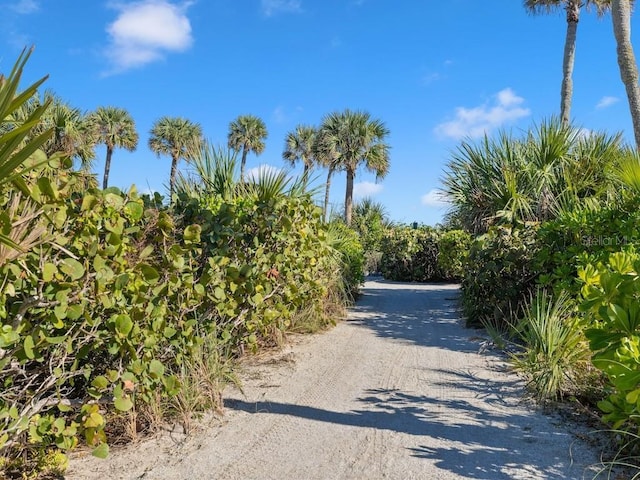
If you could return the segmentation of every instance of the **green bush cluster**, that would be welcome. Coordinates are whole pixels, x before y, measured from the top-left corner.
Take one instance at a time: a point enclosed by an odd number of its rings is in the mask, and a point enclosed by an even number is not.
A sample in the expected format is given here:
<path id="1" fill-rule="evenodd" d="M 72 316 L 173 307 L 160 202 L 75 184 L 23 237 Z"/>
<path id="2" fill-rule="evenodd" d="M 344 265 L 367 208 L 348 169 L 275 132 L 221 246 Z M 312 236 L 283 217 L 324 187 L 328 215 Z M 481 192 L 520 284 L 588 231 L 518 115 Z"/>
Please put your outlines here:
<path id="1" fill-rule="evenodd" d="M 640 255 L 632 248 L 626 251 L 611 254 L 606 262 L 590 264 L 580 269 L 579 275 L 582 285 L 583 302 L 580 309 L 585 312 L 586 333 L 593 356 L 592 363 L 605 374 L 611 386 L 608 396 L 598 404 L 604 414 L 603 419 L 617 429 L 625 430 L 635 435 L 640 432 Z"/>
<path id="2" fill-rule="evenodd" d="M 462 307 L 468 326 L 480 326 L 488 322 L 499 328 L 517 319 L 521 308 L 535 286 L 537 277 L 534 260 L 537 249 L 536 240 L 536 226 L 530 226 L 523 229 L 514 229 L 506 227 L 492 227 L 488 233 L 477 238 L 470 248 L 462 281 Z"/>
<path id="3" fill-rule="evenodd" d="M 312 308 L 320 315 L 338 267 L 318 210 L 307 195 L 263 197 L 249 194 L 228 201 L 221 197 L 207 197 L 183 206 L 182 215 L 146 208 L 134 189 L 126 193 L 113 189 L 78 192 L 72 175 L 54 163 L 35 173 L 34 196 L 44 203 L 42 217 L 33 217 L 35 226 L 47 225 L 47 240 L 14 258 L 7 258 L 0 270 L 3 286 L 0 295 L 0 382 L 0 449 L 5 452 L 21 444 L 44 453 L 51 447 L 67 450 L 75 447 L 81 437 L 99 457 L 108 454 L 106 427 L 111 411 L 130 412 L 161 397 L 177 396 L 183 388 L 185 364 L 190 364 L 194 353 L 202 349 L 203 340 L 214 338 L 218 346 L 234 355 L 271 341 L 288 328 L 292 315 L 301 308 Z M 21 197 L 10 221 L 16 220 L 32 199 Z"/>
<path id="4" fill-rule="evenodd" d="M 414 281 L 418 282 L 439 281 L 457 281 L 461 278 L 463 271 L 463 264 L 472 238 L 467 233 L 458 230 L 442 231 L 431 227 L 425 226 L 414 228 L 407 226 L 398 226 L 387 229 L 382 240 L 381 272 L 386 279 L 398 281 Z"/>
<path id="5" fill-rule="evenodd" d="M 611 253 L 619 252 L 628 245 L 638 244 L 640 240 L 640 212 L 636 201 L 628 201 L 620 204 L 606 205 L 600 208 L 572 210 L 561 215 L 557 218 L 542 224 L 537 233 L 537 243 L 539 247 L 535 257 L 536 269 L 540 275 L 538 281 L 540 285 L 552 289 L 557 292 L 568 291 L 575 297 L 579 296 L 580 286 L 577 280 L 578 268 L 587 263 L 596 263 L 606 260 Z"/>
<path id="6" fill-rule="evenodd" d="M 234 343 L 255 348 L 259 340 L 268 340 L 273 333 L 286 330 L 290 323 L 291 315 L 303 306 L 316 303 L 318 307 L 332 285 L 331 261 L 334 257 L 326 229 L 321 220 L 321 211 L 314 205 L 311 196 L 263 195 L 256 191 L 229 198 L 218 195 L 210 195 L 192 199 L 178 207 L 183 212 L 182 222 L 201 225 L 203 282 L 212 289 L 216 323 L 224 339 L 232 339 Z"/>

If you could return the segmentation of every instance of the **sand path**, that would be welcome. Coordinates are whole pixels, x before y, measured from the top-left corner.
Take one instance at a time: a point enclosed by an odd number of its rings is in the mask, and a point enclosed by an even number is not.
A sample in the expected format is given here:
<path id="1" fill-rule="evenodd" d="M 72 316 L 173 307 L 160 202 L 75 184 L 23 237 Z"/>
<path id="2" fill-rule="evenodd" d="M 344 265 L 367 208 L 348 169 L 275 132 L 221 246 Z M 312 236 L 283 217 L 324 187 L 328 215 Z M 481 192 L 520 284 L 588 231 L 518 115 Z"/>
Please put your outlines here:
<path id="1" fill-rule="evenodd" d="M 379 280 L 366 282 L 362 298 L 350 312 L 348 320 L 326 333 L 304 337 L 277 354 L 248 361 L 243 370 L 244 394 L 234 390 L 225 391 L 226 415 L 187 440 L 168 435 L 128 447 L 102 461 L 89 456 L 72 460 L 68 480 L 104 478 L 115 479 L 434 479 L 580 479 L 593 477 L 593 465 L 598 462 L 598 450 L 571 434 L 571 426 L 554 417 L 541 414 L 524 401 L 522 384 L 497 353 L 480 353 L 482 343 L 476 331 L 464 328 L 455 308 L 458 286 L 391 283 Z"/>

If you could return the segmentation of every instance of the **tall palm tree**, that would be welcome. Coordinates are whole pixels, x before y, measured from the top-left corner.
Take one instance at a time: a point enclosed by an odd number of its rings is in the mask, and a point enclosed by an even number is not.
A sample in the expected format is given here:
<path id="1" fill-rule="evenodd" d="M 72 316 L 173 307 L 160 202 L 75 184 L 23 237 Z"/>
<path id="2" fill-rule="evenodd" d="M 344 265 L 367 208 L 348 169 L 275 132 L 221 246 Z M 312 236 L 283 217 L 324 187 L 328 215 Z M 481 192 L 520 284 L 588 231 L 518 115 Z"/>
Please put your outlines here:
<path id="1" fill-rule="evenodd" d="M 283 152 L 283 159 L 294 166 L 296 161 L 301 160 L 304 165 L 304 174 L 308 173 L 315 163 L 315 158 L 314 154 L 317 135 L 317 131 L 315 127 L 304 125 L 298 125 L 294 131 L 289 132 L 285 140 L 285 148 Z"/>
<path id="2" fill-rule="evenodd" d="M 264 151 L 265 147 L 264 141 L 268 135 L 267 129 L 265 123 L 258 117 L 251 115 L 242 115 L 230 123 L 228 137 L 228 147 L 238 151 L 242 150 L 241 167 L 241 180 L 245 179 L 245 172 L 246 158 L 249 151 L 259 155 Z"/>
<path id="3" fill-rule="evenodd" d="M 372 119 L 369 113 L 360 111 L 352 111 L 348 109 L 343 112 L 335 112 L 325 116 L 320 130 L 319 143 L 319 149 L 328 155 L 336 169 L 344 169 L 347 174 L 344 217 L 347 225 L 351 225 L 354 179 L 358 168 L 362 163 L 368 170 L 376 173 L 377 178 L 383 178 L 389 171 L 389 146 L 384 141 L 389 132 L 383 122 L 376 119 Z"/>
<path id="4" fill-rule="evenodd" d="M 631 0 L 611 0 L 611 5 L 613 26 L 617 47 L 617 55 L 620 72 L 622 80 L 625 86 L 632 118 L 634 133 L 636 144 L 636 148 L 640 148 L 640 90 L 638 84 L 638 69 L 631 41 L 630 19 L 631 17 L 631 7 L 633 3 Z"/>
<path id="5" fill-rule="evenodd" d="M 106 147 L 106 154 L 105 167 L 103 181 L 103 189 L 107 189 L 111 162 L 113 151 L 115 147 L 121 147 L 133 152 L 137 147 L 139 137 L 136 130 L 135 123 L 128 111 L 122 108 L 109 106 L 107 107 L 99 107 L 90 117 L 96 133 L 98 143 L 103 143 Z"/>
<path id="6" fill-rule="evenodd" d="M 150 132 L 149 144 L 149 148 L 159 156 L 163 154 L 171 156 L 172 160 L 170 179 L 170 197 L 172 197 L 176 178 L 177 166 L 180 159 L 190 159 L 194 153 L 198 149 L 202 142 L 202 130 L 200 125 L 180 117 L 168 117 L 166 116 L 161 118 L 154 123 Z"/>
<path id="7" fill-rule="evenodd" d="M 524 5 L 527 11 L 533 14 L 546 13 L 550 13 L 560 9 L 564 9 L 566 13 L 567 29 L 565 41 L 563 60 L 563 77 L 561 91 L 561 102 L 560 117 L 563 124 L 567 126 L 570 122 L 570 114 L 573 90 L 573 82 L 572 77 L 574 66 L 576 45 L 577 29 L 581 8 L 585 3 L 587 8 L 594 8 L 600 16 L 609 8 L 610 0 L 524 0 Z"/>

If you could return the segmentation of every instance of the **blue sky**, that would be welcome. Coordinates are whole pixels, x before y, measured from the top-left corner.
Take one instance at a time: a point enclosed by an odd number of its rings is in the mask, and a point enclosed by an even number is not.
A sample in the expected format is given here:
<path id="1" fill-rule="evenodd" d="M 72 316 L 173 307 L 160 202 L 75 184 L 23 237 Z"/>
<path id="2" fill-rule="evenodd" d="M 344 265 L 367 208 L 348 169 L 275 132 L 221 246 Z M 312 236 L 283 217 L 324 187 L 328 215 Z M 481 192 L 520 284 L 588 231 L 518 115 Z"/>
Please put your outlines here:
<path id="1" fill-rule="evenodd" d="M 27 83 L 49 73 L 46 86 L 71 104 L 86 111 L 109 105 L 123 107 L 132 114 L 141 138 L 137 151 L 115 150 L 109 184 L 125 189 L 135 183 L 140 191 L 166 189 L 171 159 L 153 155 L 146 145 L 153 122 L 162 116 L 181 116 L 200 123 L 206 136 L 215 144 L 225 144 L 229 122 L 243 114 L 254 114 L 265 120 L 269 133 L 264 154 L 248 156 L 247 168 L 286 167 L 281 158 L 285 135 L 300 123 L 319 125 L 324 115 L 347 108 L 367 111 L 390 129 L 391 167 L 389 175 L 377 184 L 374 176 L 361 169 L 356 175 L 356 195 L 369 196 L 384 204 L 394 221 L 436 224 L 446 210 L 435 194 L 450 155 L 461 139 L 504 130 L 518 132 L 559 112 L 562 55 L 566 25 L 563 12 L 536 17 L 525 13 L 520 0 L 450 0 L 443 2 L 420 0 L 170 0 L 118 1 L 103 0 L 0 0 L 0 72 L 8 72 L 24 46 L 36 45 L 24 77 Z M 591 130 L 621 131 L 629 142 L 633 137 L 624 88 L 620 80 L 610 17 L 599 18 L 584 11 L 579 24 L 572 115 L 577 126 Z M 345 178 L 343 172 L 334 177 L 330 198 L 337 210 L 344 201 Z M 97 150 L 96 171 L 102 179 L 104 148 Z M 325 171 L 317 171 L 317 183 L 325 182 Z"/>

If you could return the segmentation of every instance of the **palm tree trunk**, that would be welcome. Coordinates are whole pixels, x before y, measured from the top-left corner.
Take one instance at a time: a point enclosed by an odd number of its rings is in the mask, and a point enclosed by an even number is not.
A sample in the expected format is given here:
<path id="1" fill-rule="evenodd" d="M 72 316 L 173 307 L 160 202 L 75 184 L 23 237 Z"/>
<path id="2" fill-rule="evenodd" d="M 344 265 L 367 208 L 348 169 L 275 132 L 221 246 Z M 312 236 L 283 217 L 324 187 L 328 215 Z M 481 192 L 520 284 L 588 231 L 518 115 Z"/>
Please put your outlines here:
<path id="1" fill-rule="evenodd" d="M 577 30 L 579 19 L 581 2 L 574 0 L 566 3 L 567 23 L 567 29 L 565 41 L 563 61 L 563 77 L 561 91 L 561 121 L 564 126 L 570 125 L 570 114 L 573 91 L 573 83 L 572 76 L 574 68 L 576 46 Z"/>
<path id="2" fill-rule="evenodd" d="M 241 162 L 241 182 L 245 182 L 245 167 L 246 163 L 247 153 L 248 150 L 246 146 L 243 148 L 243 152 Z"/>
<path id="3" fill-rule="evenodd" d="M 625 86 L 631 114 L 636 144 L 636 148 L 640 148 L 640 89 L 638 85 L 638 70 L 631 41 L 630 21 L 631 15 L 631 4 L 630 0 L 612 0 L 611 5 L 611 12 L 613 23 L 613 27 L 617 45 L 617 54 L 619 67 L 622 81 Z"/>
<path id="4" fill-rule="evenodd" d="M 344 216 L 346 225 L 349 226 L 351 225 L 352 216 L 352 212 L 353 204 L 352 206 L 354 180 L 355 172 L 347 167 L 347 178 L 345 200 L 345 209 Z"/>
<path id="5" fill-rule="evenodd" d="M 176 175 L 177 175 L 177 171 L 178 157 L 176 156 L 172 156 L 172 162 L 170 176 L 170 203 L 172 203 L 172 198 L 174 190 Z"/>
<path id="6" fill-rule="evenodd" d="M 108 186 L 108 180 L 110 171 L 110 167 L 113 150 L 113 148 L 107 145 L 106 153 L 105 168 L 103 180 L 103 189 L 106 189 Z"/>
<path id="7" fill-rule="evenodd" d="M 333 167 L 329 166 L 325 191 L 325 196 L 323 210 L 323 217 L 325 222 L 329 221 L 328 220 L 328 209 L 330 192 L 331 180 L 332 175 L 334 171 Z"/>

